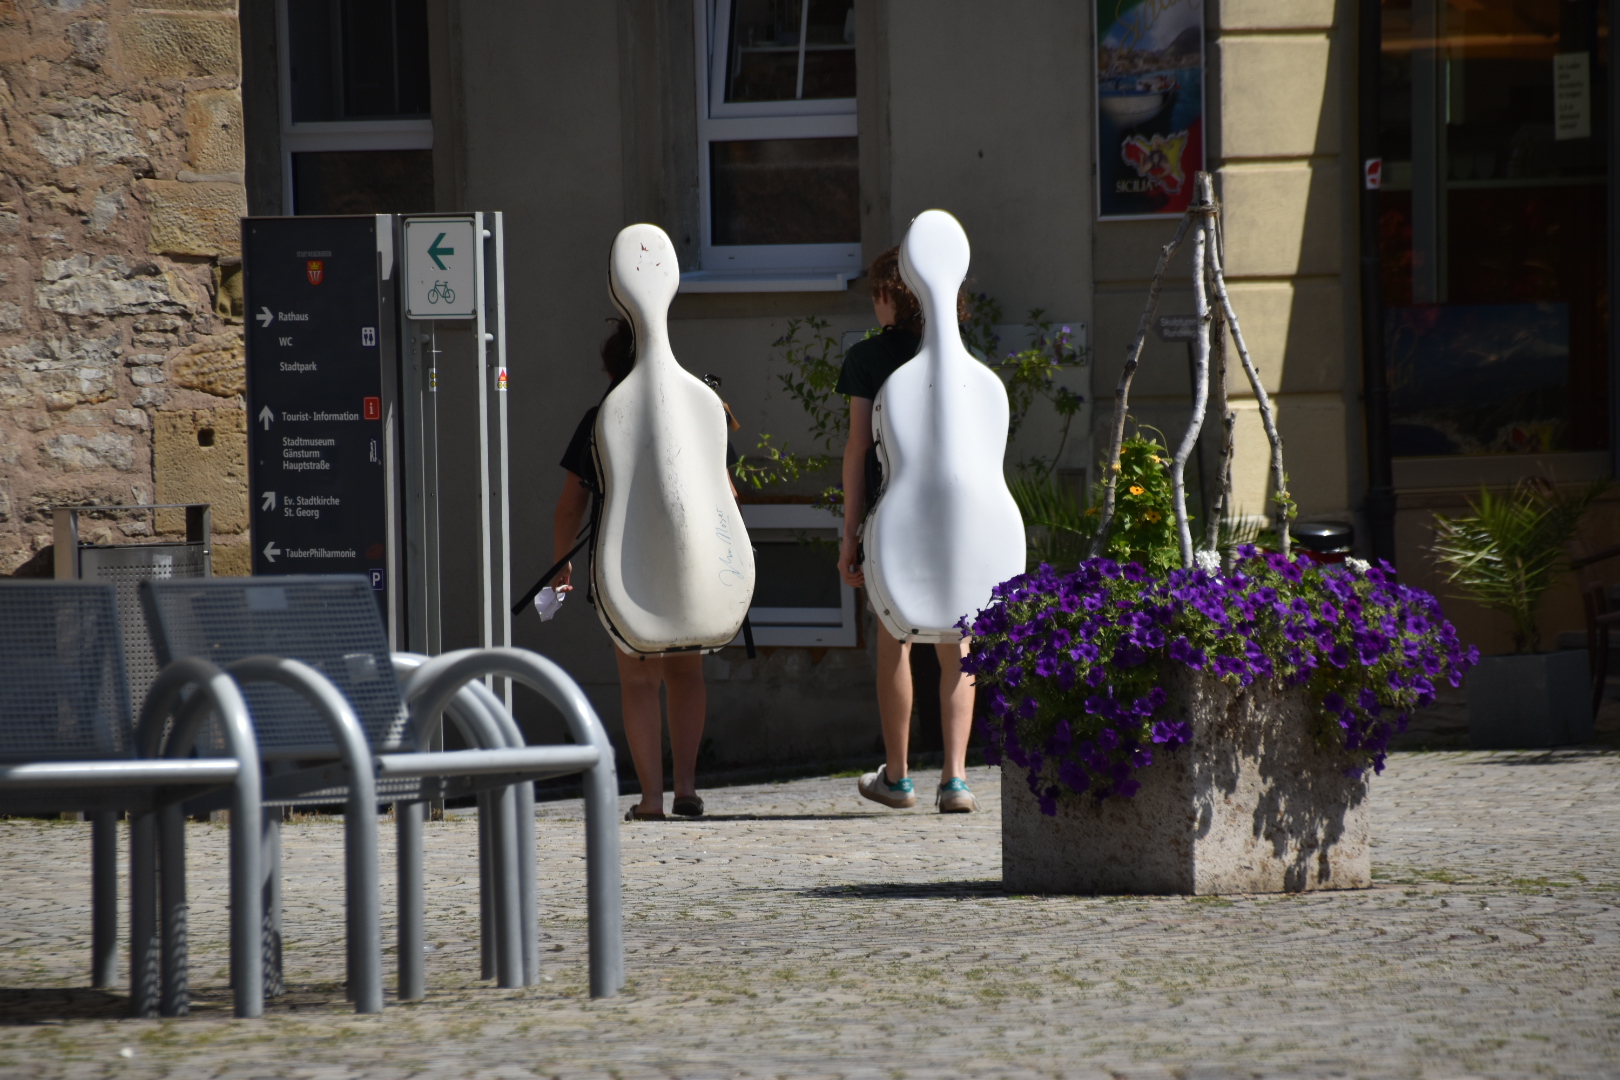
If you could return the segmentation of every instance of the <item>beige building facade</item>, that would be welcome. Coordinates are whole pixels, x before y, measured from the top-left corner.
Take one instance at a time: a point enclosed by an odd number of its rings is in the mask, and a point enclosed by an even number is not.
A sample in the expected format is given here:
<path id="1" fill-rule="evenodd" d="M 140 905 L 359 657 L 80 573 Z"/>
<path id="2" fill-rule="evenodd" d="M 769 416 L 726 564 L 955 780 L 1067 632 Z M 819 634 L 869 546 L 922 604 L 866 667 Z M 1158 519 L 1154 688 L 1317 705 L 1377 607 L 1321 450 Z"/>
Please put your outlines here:
<path id="1" fill-rule="evenodd" d="M 48 560 L 50 504 L 211 501 L 217 573 L 246 573 L 247 516 L 237 217 L 252 214 L 500 210 L 506 217 L 515 587 L 551 563 L 551 511 L 563 479 L 557 463 L 580 415 L 607 389 L 596 355 L 611 308 L 603 280 L 609 242 L 626 222 L 653 221 L 670 233 L 690 279 L 670 311 L 674 352 L 692 372 L 717 374 L 742 428 L 733 443 L 749 454 L 763 432 L 795 451 L 817 451 L 803 411 L 783 388 L 779 341 L 793 319 L 817 318 L 835 342 L 874 323 L 860 270 L 928 207 L 954 212 L 973 241 L 972 289 L 994 296 L 1011 324 L 1035 308 L 1076 331 L 1092 361 L 1073 384 L 1094 400 L 1058 464 L 1083 485 L 1157 256 L 1175 220 L 1098 220 L 1094 13 L 1090 4 L 956 0 L 598 0 L 172 0 L 17 1 L 0 9 L 0 74 L 8 141 L 0 224 L 0 569 L 29 574 Z M 1205 154 L 1223 207 L 1227 279 L 1285 438 L 1291 491 L 1304 518 L 1353 522 L 1364 555 L 1373 532 L 1367 408 L 1360 71 L 1381 70 L 1385 119 L 1415 107 L 1398 63 L 1440 55 L 1463 62 L 1466 47 L 1385 20 L 1371 70 L 1353 0 L 1225 0 L 1205 10 Z M 707 659 L 712 714 L 704 767 L 842 759 L 869 752 L 877 741 L 869 622 L 848 646 L 771 646 L 752 662 L 734 648 Z M 1433 510 L 1459 511 L 1468 492 L 1542 472 L 1571 482 L 1612 469 L 1606 428 L 1602 445 L 1533 453 L 1412 455 L 1392 462 L 1402 576 L 1435 587 L 1423 550 Z M 447 646 L 471 643 L 473 618 L 452 601 L 470 587 L 472 558 L 456 490 L 468 470 L 464 339 L 442 334 Z M 610 724 L 618 711 L 612 647 L 580 596 L 551 624 L 520 617 L 515 642 L 555 657 L 580 679 Z M 1184 346 L 1149 339 L 1133 393 L 1132 415 L 1174 440 L 1185 426 L 1190 384 Z M 1235 366 L 1229 391 L 1238 416 L 1235 507 L 1262 516 L 1270 506 L 1265 443 L 1253 398 Z M 1012 459 L 1053 452 L 1057 421 L 1039 415 L 1021 431 Z M 1507 640 L 1486 615 L 1457 603 L 1452 613 L 1487 652 Z M 1160 311 L 1191 311 L 1186 253 L 1174 260 Z M 1570 592 L 1547 608 L 1552 634 L 1580 626 Z M 809 496 L 834 476 L 765 491 L 776 502 Z M 139 539 L 139 523 L 108 518 L 99 540 Z"/>

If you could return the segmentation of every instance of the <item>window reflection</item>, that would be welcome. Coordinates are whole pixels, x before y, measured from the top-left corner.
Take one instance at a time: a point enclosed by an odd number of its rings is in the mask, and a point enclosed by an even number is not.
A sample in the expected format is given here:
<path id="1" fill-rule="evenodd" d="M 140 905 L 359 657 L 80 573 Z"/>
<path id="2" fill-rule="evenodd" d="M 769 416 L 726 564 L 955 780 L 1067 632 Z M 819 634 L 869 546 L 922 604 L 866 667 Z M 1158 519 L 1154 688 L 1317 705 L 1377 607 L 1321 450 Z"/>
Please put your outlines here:
<path id="1" fill-rule="evenodd" d="M 729 38 L 725 100 L 729 102 L 762 102 L 855 97 L 854 8 L 847 0 L 734 0 Z"/>
<path id="2" fill-rule="evenodd" d="M 859 243 L 859 213 L 858 139 L 852 137 L 721 141 L 711 142 L 711 224 L 713 245 Z"/>
<path id="3" fill-rule="evenodd" d="M 294 208 L 297 215 L 319 215 L 433 212 L 434 208 L 432 150 L 406 150 L 402 151 L 359 151 L 303 152 L 292 154 Z"/>
<path id="4" fill-rule="evenodd" d="M 1386 0 L 1383 6 L 1381 151 L 1386 161 L 1380 225 L 1391 386 L 1391 439 L 1396 455 L 1515 453 L 1604 449 L 1608 444 L 1607 200 L 1609 29 L 1606 5 L 1595 0 Z"/>

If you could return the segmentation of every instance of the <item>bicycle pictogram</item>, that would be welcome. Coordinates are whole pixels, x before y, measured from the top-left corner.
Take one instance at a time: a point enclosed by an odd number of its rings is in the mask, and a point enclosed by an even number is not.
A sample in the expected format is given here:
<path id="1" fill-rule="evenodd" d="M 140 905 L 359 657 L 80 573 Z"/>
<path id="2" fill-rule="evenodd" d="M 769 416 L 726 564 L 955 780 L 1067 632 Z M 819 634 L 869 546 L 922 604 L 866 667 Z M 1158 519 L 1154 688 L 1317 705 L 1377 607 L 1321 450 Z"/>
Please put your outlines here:
<path id="1" fill-rule="evenodd" d="M 455 294 L 447 281 L 436 281 L 434 286 L 427 295 L 428 303 L 437 303 L 442 299 L 447 305 L 455 302 Z"/>

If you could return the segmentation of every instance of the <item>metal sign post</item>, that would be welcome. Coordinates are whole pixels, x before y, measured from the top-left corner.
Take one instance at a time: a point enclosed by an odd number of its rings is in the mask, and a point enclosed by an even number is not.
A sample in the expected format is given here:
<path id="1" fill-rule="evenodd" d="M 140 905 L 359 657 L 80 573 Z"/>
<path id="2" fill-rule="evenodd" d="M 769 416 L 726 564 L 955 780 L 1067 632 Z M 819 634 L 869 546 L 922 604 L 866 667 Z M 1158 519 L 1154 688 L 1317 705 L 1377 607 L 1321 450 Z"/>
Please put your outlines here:
<path id="1" fill-rule="evenodd" d="M 436 416 L 432 405 L 438 378 L 434 324 L 439 321 L 471 321 L 474 332 L 477 376 L 479 485 L 478 490 L 480 643 L 485 647 L 510 646 L 510 539 L 506 388 L 507 383 L 502 214 L 470 213 L 402 217 L 403 315 L 417 344 L 407 362 L 407 383 L 413 387 L 412 396 L 422 399 L 410 428 L 424 437 L 407 491 L 415 504 L 407 509 L 408 532 L 422 549 L 437 548 L 437 495 L 436 456 L 426 454 L 427 443 L 436 448 Z M 435 570 L 432 580 L 422 585 L 434 595 L 426 606 L 437 612 L 437 557 L 423 561 Z M 428 634 L 437 633 L 437 618 Z M 503 688 L 510 705 L 510 687 Z"/>

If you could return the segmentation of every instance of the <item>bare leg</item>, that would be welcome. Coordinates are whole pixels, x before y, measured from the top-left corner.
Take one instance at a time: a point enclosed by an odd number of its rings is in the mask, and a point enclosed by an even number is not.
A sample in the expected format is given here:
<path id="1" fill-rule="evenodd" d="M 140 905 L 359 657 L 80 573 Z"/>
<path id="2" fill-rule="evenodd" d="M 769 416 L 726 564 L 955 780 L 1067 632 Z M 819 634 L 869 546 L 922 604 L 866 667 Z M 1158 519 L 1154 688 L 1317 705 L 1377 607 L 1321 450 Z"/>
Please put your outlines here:
<path id="1" fill-rule="evenodd" d="M 969 641 L 965 639 L 958 644 L 940 643 L 935 645 L 941 670 L 940 696 L 944 757 L 941 782 L 957 777 L 965 778 L 965 757 L 970 736 L 975 695 L 973 679 L 961 670 L 961 661 L 969 650 Z"/>
<path id="2" fill-rule="evenodd" d="M 909 729 L 913 704 L 913 691 L 909 666 L 910 644 L 895 640 L 880 623 L 876 628 L 877 642 L 877 688 L 880 717 L 886 752 L 885 777 L 891 784 L 908 776 Z"/>
<path id="3" fill-rule="evenodd" d="M 621 697 L 625 735 L 642 793 L 637 809 L 643 813 L 662 813 L 662 721 L 659 697 L 662 668 L 662 659 L 634 657 L 615 648 L 621 685 Z"/>
<path id="4" fill-rule="evenodd" d="M 696 794 L 695 770 L 706 718 L 706 691 L 700 654 L 691 653 L 665 656 L 660 662 L 666 693 L 673 764 L 674 793 L 677 797 Z"/>

